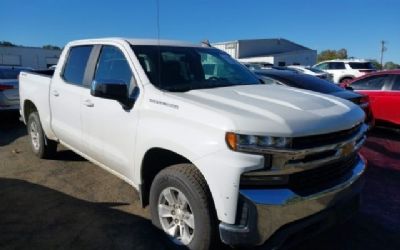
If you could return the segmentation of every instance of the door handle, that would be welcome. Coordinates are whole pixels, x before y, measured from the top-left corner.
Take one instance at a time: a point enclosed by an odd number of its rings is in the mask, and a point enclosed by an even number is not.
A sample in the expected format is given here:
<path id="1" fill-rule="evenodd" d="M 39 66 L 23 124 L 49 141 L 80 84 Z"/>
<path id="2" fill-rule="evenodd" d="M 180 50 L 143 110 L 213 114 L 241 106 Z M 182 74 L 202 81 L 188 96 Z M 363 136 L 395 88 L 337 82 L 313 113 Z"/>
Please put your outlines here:
<path id="1" fill-rule="evenodd" d="M 88 107 L 94 107 L 94 103 L 90 100 L 89 99 L 84 101 L 84 105 Z"/>
<path id="2" fill-rule="evenodd" d="M 59 92 L 57 90 L 53 90 L 52 92 L 53 96 L 58 97 L 59 96 Z"/>

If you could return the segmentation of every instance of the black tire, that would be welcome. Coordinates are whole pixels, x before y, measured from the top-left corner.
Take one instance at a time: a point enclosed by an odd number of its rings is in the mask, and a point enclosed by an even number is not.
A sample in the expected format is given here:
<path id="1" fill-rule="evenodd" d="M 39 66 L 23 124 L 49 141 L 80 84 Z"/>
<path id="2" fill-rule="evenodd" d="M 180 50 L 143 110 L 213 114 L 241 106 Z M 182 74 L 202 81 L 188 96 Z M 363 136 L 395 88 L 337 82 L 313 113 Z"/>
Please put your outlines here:
<path id="1" fill-rule="evenodd" d="M 56 152 L 57 148 L 57 142 L 50 140 L 46 137 L 42 128 L 39 116 L 36 111 L 29 114 L 27 125 L 27 130 L 32 150 L 35 155 L 40 158 L 50 158 L 54 156 Z"/>
<path id="2" fill-rule="evenodd" d="M 150 195 L 150 210 L 153 224 L 158 228 L 164 232 L 161 220 L 159 216 L 158 205 L 161 198 L 161 193 L 165 190 L 170 188 L 182 192 L 190 205 L 194 220 L 195 229 L 192 231 L 193 235 L 190 243 L 181 246 L 175 242 L 178 241 L 170 236 L 166 236 L 168 245 L 174 249 L 180 249 L 203 250 L 212 249 L 216 242 L 216 218 L 215 211 L 207 184 L 204 178 L 198 169 L 193 164 L 177 164 L 162 170 L 155 178 L 151 186 Z"/>

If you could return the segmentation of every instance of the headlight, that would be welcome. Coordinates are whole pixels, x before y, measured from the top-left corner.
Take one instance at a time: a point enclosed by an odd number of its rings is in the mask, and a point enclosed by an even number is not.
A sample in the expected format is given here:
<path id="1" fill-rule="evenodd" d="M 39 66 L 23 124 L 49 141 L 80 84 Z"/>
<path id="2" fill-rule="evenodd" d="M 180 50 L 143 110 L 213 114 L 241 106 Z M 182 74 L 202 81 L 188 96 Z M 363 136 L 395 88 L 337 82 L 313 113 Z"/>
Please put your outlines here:
<path id="1" fill-rule="evenodd" d="M 235 151 L 254 152 L 259 152 L 265 149 L 287 149 L 291 147 L 292 142 L 291 138 L 283 137 L 263 136 L 249 135 L 237 134 L 229 131 L 226 135 L 226 141 L 230 149 Z"/>

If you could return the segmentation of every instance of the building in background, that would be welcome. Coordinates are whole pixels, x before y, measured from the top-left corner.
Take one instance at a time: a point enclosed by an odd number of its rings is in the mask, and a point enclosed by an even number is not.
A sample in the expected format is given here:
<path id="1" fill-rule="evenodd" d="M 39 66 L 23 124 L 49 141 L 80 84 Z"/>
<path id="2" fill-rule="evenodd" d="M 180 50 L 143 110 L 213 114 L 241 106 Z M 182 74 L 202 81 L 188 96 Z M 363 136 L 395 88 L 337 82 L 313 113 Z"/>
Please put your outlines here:
<path id="1" fill-rule="evenodd" d="M 298 65 L 305 65 L 307 66 L 316 64 L 317 58 L 317 51 L 295 43 L 285 39 L 251 39 L 247 40 L 238 40 L 234 41 L 213 43 L 212 46 L 222 50 L 229 54 L 234 58 L 243 63 L 257 63 L 267 65 L 279 66 Z"/>
<path id="2" fill-rule="evenodd" d="M 61 50 L 51 49 L 47 49 L 36 47 L 31 47 L 11 46 L 13 47 L 5 46 L 0 46 L 0 66 L 15 66 L 30 67 L 36 69 L 46 69 L 51 66 L 57 64 L 59 57 L 61 53 Z"/>

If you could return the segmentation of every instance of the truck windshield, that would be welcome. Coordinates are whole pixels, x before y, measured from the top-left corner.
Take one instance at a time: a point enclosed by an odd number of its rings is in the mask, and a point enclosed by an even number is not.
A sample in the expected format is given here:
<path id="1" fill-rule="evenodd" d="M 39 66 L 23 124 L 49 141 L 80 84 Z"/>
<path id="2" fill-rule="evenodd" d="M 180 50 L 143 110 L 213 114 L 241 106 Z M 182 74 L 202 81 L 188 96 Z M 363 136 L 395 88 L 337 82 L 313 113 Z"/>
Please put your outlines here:
<path id="1" fill-rule="evenodd" d="M 146 45 L 134 45 L 132 48 L 151 83 L 161 89 L 173 92 L 182 92 L 197 89 L 201 89 L 254 84 L 260 84 L 259 80 L 245 67 L 234 60 L 227 54 L 219 50 L 212 48 L 190 47 L 158 46 Z"/>

